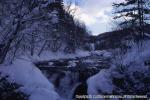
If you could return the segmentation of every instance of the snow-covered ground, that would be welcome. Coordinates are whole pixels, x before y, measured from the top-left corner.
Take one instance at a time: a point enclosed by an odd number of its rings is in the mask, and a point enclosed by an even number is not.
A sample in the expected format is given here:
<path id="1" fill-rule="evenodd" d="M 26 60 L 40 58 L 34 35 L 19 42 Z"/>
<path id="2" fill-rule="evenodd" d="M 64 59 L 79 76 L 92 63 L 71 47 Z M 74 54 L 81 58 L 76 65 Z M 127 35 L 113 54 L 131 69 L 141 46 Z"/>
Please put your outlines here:
<path id="1" fill-rule="evenodd" d="M 34 61 L 45 61 L 55 59 L 57 60 L 58 59 L 74 58 L 79 57 L 77 58 L 84 57 L 85 57 L 93 55 L 100 55 L 106 57 L 110 57 L 111 55 L 112 54 L 104 50 L 98 51 L 90 51 L 76 50 L 76 52 L 72 54 L 67 54 L 63 52 L 55 52 L 57 53 L 47 51 L 46 53 L 46 51 L 44 52 L 39 56 L 35 55 L 31 57 L 32 56 L 28 56 L 27 59 L 30 59 Z"/>
<path id="2" fill-rule="evenodd" d="M 149 40 L 143 42 L 143 47 L 142 45 L 139 49 L 136 44 L 132 44 L 132 48 L 128 51 L 127 52 L 127 53 L 123 55 L 121 53 L 118 55 L 114 55 L 117 56 L 117 60 L 116 57 L 113 64 L 112 62 L 112 66 L 108 69 L 101 70 L 99 73 L 89 78 L 87 82 L 88 86 L 88 94 L 93 95 L 102 95 L 106 93 L 107 94 L 113 94 L 113 90 L 115 90 L 115 84 L 113 84 L 112 77 L 121 78 L 126 76 L 123 75 L 129 75 L 129 77 L 126 77 L 131 79 L 129 80 L 133 82 L 135 87 L 141 89 L 145 87 L 143 81 L 140 81 L 140 79 L 135 79 L 137 78 L 133 76 L 134 73 L 141 74 L 141 72 L 143 76 L 139 78 L 145 78 L 149 77 L 149 73 L 150 71 L 148 66 L 143 64 L 146 61 L 150 61 L 150 42 Z M 122 64 L 121 65 L 126 67 L 124 72 L 121 75 L 117 70 L 119 66 L 116 65 Z M 122 57 L 122 59 L 119 58 Z M 121 60 L 123 61 L 118 61 Z M 132 88 L 134 88 L 133 86 Z M 147 86 L 146 88 L 148 88 Z M 93 100 L 92 98 L 91 100 Z"/>
<path id="3" fill-rule="evenodd" d="M 17 60 L 13 63 L 15 64 L 9 65 L 1 65 L 0 67 L 0 71 L 4 76 L 8 75 L 9 76 L 8 80 L 11 81 L 15 82 L 20 85 L 22 85 L 23 86 L 19 89 L 26 94 L 30 95 L 29 100 L 59 100 L 59 96 L 55 91 L 54 87 L 41 72 L 40 70 L 33 65 L 32 64 L 32 63 L 27 61 L 21 60 Z"/>
<path id="4" fill-rule="evenodd" d="M 112 93 L 113 87 L 112 86 L 112 82 L 110 80 L 110 74 L 107 73 L 109 73 L 108 70 L 104 69 L 102 70 L 97 74 L 89 78 L 87 82 L 88 86 L 88 94 L 93 95 L 99 95 L 98 90 L 100 90 L 104 92 L 105 94 L 105 92 L 108 93 Z"/>

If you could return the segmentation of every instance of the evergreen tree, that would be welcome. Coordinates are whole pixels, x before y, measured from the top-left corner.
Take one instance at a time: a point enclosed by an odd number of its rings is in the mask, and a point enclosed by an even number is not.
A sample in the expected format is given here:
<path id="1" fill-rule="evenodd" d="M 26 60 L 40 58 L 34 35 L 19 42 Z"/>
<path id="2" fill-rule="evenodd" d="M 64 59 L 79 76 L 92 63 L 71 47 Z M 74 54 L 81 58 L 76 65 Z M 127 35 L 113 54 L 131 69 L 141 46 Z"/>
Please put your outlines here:
<path id="1" fill-rule="evenodd" d="M 131 28 L 135 30 L 136 30 L 136 34 L 133 34 L 137 36 L 137 40 L 138 39 L 144 36 L 144 27 L 147 23 L 148 24 L 149 21 L 147 20 L 150 20 L 150 8 L 149 3 L 150 5 L 150 0 L 125 0 L 125 2 L 118 3 L 114 3 L 113 5 L 116 9 L 115 14 L 119 14 L 113 18 L 115 19 L 122 18 L 126 20 L 120 23 L 121 27 L 123 25 L 129 27 L 127 28 Z"/>

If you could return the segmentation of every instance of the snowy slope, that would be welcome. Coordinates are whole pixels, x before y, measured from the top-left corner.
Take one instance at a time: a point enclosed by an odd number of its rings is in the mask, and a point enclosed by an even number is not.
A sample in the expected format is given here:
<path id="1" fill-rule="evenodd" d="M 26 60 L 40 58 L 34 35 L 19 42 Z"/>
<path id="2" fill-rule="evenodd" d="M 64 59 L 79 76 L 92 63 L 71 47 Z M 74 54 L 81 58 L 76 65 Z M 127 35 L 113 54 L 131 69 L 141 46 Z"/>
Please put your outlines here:
<path id="1" fill-rule="evenodd" d="M 9 81 L 13 81 L 23 86 L 19 89 L 25 93 L 30 95 L 29 100 L 58 100 L 59 98 L 58 94 L 55 92 L 54 87 L 46 78 L 41 72 L 38 68 L 35 67 L 29 62 L 21 60 L 16 60 L 14 63 L 14 64 L 6 66 L 7 65 L 3 66 L 0 66 L 0 73 L 1 71 L 3 75 L 8 75 L 9 77 Z"/>

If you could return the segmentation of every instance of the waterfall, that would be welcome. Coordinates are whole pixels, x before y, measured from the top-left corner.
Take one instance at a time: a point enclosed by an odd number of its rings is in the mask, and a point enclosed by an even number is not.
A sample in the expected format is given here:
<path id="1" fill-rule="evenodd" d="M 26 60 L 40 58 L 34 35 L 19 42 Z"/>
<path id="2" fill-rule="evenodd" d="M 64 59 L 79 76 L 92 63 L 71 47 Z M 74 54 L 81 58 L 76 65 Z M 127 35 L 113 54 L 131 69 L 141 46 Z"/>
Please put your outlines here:
<path id="1" fill-rule="evenodd" d="M 94 51 L 95 49 L 95 44 L 93 43 L 90 44 L 91 51 Z"/>

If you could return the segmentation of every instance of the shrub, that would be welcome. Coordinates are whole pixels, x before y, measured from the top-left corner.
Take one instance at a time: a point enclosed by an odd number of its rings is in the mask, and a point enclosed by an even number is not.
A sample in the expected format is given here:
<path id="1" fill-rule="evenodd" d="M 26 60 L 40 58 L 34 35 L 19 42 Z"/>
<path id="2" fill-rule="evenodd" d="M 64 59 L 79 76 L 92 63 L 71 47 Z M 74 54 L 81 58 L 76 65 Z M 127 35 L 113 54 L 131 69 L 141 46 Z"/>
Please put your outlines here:
<path id="1" fill-rule="evenodd" d="M 10 83 L 7 79 L 8 77 L 7 76 L 3 77 L 0 75 L 0 100 L 28 100 L 28 95 L 27 95 L 22 92 L 18 90 L 21 86 L 15 83 L 11 82 Z"/>

